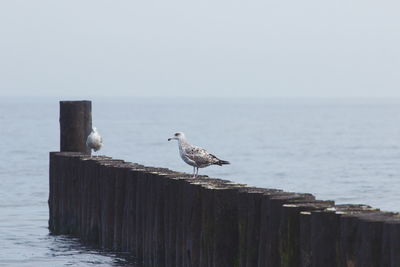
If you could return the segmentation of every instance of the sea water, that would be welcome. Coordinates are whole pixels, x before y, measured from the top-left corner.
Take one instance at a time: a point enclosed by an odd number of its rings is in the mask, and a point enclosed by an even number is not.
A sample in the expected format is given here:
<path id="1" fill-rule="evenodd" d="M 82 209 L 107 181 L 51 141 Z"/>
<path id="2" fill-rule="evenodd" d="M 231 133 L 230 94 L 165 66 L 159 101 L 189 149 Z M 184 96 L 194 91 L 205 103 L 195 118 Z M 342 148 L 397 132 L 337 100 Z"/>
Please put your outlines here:
<path id="1" fill-rule="evenodd" d="M 179 171 L 192 172 L 192 168 L 180 159 L 176 141 L 166 141 L 176 132 L 184 131 L 190 143 L 203 147 L 221 159 L 230 161 L 232 165 L 216 166 L 200 169 L 199 174 L 226 179 L 254 186 L 281 189 L 287 191 L 312 193 L 320 200 L 334 200 L 338 203 L 360 203 L 391 211 L 400 211 L 400 100 L 394 99 L 265 99 L 155 98 L 101 98 L 92 100 L 93 125 L 97 127 L 104 140 L 104 146 L 100 154 L 151 166 L 164 167 Z M 65 99 L 35 98 L 2 98 L 0 104 L 0 266 L 138 266 L 128 255 L 112 253 L 81 245 L 77 239 L 65 236 L 51 236 L 48 230 L 48 152 L 59 150 L 59 100 Z"/>

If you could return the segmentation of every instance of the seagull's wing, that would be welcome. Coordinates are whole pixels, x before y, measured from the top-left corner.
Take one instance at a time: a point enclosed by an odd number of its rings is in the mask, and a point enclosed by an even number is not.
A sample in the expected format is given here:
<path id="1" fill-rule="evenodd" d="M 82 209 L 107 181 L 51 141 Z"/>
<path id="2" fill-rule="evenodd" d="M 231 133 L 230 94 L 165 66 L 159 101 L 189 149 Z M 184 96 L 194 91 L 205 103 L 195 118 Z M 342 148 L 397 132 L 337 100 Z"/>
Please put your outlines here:
<path id="1" fill-rule="evenodd" d="M 91 132 L 88 136 L 86 140 L 86 144 L 89 148 L 92 144 L 93 142 L 93 132 Z"/>
<path id="2" fill-rule="evenodd" d="M 213 164 L 219 161 L 219 159 L 213 155 L 209 153 L 204 149 L 196 146 L 190 145 L 185 148 L 185 153 L 187 157 L 195 162 L 199 165 L 208 165 Z"/>

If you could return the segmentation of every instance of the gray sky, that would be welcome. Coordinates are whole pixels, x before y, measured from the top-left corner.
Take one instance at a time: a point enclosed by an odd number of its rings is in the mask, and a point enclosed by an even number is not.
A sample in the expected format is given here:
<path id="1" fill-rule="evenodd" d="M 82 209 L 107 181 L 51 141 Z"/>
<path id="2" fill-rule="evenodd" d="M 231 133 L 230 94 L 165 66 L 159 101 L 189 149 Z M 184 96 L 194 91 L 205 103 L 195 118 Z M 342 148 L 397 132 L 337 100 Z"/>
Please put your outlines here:
<path id="1" fill-rule="evenodd" d="M 258 1 L 212 0 L 190 1 L 186 0 L 140 1 L 128 0 L 106 1 L 2 0 L 0 4 L 0 95 L 25 95 L 74 96 L 89 97 L 94 94 L 105 96 L 209 96 L 324 97 L 336 96 L 341 97 L 400 97 L 400 1 L 341 0 L 329 1 L 314 0 Z"/>

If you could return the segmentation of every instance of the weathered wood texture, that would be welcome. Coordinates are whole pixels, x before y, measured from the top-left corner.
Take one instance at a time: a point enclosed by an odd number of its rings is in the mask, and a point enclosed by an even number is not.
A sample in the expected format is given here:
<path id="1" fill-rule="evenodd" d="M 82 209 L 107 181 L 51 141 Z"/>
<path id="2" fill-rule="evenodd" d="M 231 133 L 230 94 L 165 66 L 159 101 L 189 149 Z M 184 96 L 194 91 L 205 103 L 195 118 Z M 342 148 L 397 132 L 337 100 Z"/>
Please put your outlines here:
<path id="1" fill-rule="evenodd" d="M 65 152 L 81 152 L 86 154 L 90 154 L 92 152 L 86 146 L 86 141 L 87 137 L 90 133 L 92 128 L 92 122 L 91 101 L 60 101 L 60 116 L 59 120 L 60 124 L 60 151 Z"/>
<path id="2" fill-rule="evenodd" d="M 384 212 L 361 205 L 336 205 L 331 201 L 318 201 L 313 195 L 284 192 L 280 190 L 256 188 L 203 176 L 193 179 L 189 175 L 164 169 L 147 167 L 105 157 L 89 157 L 80 153 L 66 152 L 51 152 L 50 157 L 50 192 L 49 201 L 50 213 L 49 226 L 52 234 L 69 234 L 80 237 L 83 242 L 95 244 L 105 249 L 128 252 L 142 260 L 144 266 L 165 267 L 321 267 L 335 266 L 352 267 L 400 267 L 400 219 L 398 214 Z"/>

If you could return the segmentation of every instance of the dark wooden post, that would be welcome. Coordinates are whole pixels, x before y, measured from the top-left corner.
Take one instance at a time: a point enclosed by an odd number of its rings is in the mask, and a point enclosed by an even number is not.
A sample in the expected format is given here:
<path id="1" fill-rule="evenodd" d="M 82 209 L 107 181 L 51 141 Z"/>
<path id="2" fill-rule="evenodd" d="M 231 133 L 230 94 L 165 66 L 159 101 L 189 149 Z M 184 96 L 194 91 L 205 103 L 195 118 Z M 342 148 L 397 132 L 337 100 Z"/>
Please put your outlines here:
<path id="1" fill-rule="evenodd" d="M 62 152 L 80 152 L 88 154 L 92 153 L 86 146 L 86 137 L 90 134 L 92 127 L 92 122 L 91 101 L 60 101 L 60 150 Z"/>

